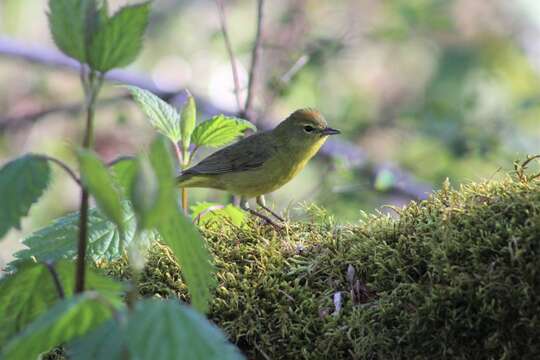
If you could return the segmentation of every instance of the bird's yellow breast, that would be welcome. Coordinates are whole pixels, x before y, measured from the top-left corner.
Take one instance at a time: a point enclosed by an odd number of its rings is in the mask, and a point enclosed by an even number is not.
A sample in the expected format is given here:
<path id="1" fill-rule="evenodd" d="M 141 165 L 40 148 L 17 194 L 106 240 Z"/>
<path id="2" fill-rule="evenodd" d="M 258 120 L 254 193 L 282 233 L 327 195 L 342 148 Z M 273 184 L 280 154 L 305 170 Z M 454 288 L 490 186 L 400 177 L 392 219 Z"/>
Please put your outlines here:
<path id="1" fill-rule="evenodd" d="M 254 197 L 275 191 L 290 181 L 304 168 L 307 163 L 317 152 L 326 140 L 326 138 L 321 138 L 320 140 L 300 151 L 280 152 L 266 161 L 262 166 L 256 169 L 245 171 L 220 174 L 216 180 L 221 184 L 220 188 L 232 193 L 248 197 Z"/>

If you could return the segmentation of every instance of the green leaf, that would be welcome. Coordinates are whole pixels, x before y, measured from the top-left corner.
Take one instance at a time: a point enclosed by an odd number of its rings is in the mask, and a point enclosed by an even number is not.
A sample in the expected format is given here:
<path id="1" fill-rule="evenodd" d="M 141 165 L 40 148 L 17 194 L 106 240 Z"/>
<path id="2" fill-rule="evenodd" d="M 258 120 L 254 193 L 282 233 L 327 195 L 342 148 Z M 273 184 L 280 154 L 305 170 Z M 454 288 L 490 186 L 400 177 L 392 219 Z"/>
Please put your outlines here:
<path id="1" fill-rule="evenodd" d="M 112 177 L 105 166 L 93 152 L 81 149 L 77 154 L 80 166 L 81 178 L 84 185 L 95 199 L 97 204 L 104 214 L 118 226 L 122 231 L 123 227 L 123 218 L 121 200 L 120 196 L 117 190 L 114 186 L 114 181 Z"/>
<path id="2" fill-rule="evenodd" d="M 184 153 L 188 151 L 190 144 L 191 137 L 195 127 L 196 117 L 196 104 L 194 99 L 192 95 L 188 93 L 188 97 L 184 106 L 182 110 L 181 119 L 181 128 L 182 142 Z"/>
<path id="3" fill-rule="evenodd" d="M 131 191 L 131 201 L 141 228 L 149 228 L 153 222 L 155 217 L 160 216 L 159 201 L 159 182 L 149 159 L 143 157 L 139 159 L 139 163 Z"/>
<path id="4" fill-rule="evenodd" d="M 156 227 L 163 242 L 169 246 L 181 267 L 194 307 L 203 312 L 207 310 L 210 296 L 210 288 L 213 284 L 213 269 L 210 254 L 203 240 L 195 226 L 183 215 L 178 206 L 177 200 L 178 196 L 174 186 L 173 166 L 172 157 L 166 143 L 162 138 L 158 138 L 151 146 L 149 157 L 159 183 L 158 198 L 153 217 L 148 222 Z"/>
<path id="5" fill-rule="evenodd" d="M 242 359 L 243 357 L 235 346 L 229 343 L 222 332 L 201 315 L 187 307 L 173 300 L 142 300 L 137 303 L 132 313 L 123 312 L 119 314 L 128 318 L 127 323 L 123 326 L 119 326 L 116 322 L 109 320 L 85 336 L 74 341 L 68 345 L 68 355 L 79 360 L 104 359 L 119 360 L 128 357 L 141 360 L 168 359 Z M 123 351 L 127 350 L 129 354 Z"/>
<path id="6" fill-rule="evenodd" d="M 164 359 L 204 359 L 208 360 L 215 359 L 223 360 L 244 359 L 237 348 L 228 342 L 226 337 L 220 330 L 201 315 L 176 301 L 172 300 L 142 300 L 137 303 L 133 312 L 128 321 L 125 338 L 127 342 L 130 354 L 135 358 L 143 360 Z"/>
<path id="7" fill-rule="evenodd" d="M 40 261 L 52 261 L 60 259 L 72 259 L 76 257 L 78 236 L 79 214 L 75 212 L 55 220 L 52 224 L 37 231 L 24 238 L 23 243 L 29 248 L 20 251 L 15 254 L 16 259 L 27 259 L 33 257 Z M 124 246 L 128 246 L 134 239 L 136 227 L 135 216 L 128 202 L 123 202 L 123 215 L 124 241 L 122 245 L 120 234 L 117 227 L 102 214 L 99 210 L 94 208 L 89 211 L 88 230 L 87 259 L 93 261 L 116 259 L 123 255 Z M 155 234 L 151 232 L 143 232 L 141 238 L 142 242 L 150 243 L 155 241 Z"/>
<path id="8" fill-rule="evenodd" d="M 84 336 L 76 339 L 67 346 L 68 359 L 87 360 L 103 359 L 112 360 L 120 360 L 125 359 L 124 353 L 125 347 L 125 341 L 123 338 L 123 329 L 119 326 L 117 322 L 111 319 L 107 321 Z"/>
<path id="9" fill-rule="evenodd" d="M 7 344 L 2 351 L 3 358 L 8 359 L 36 359 L 40 353 L 47 351 L 56 346 L 83 335 L 104 322 L 111 317 L 111 310 L 99 296 L 97 293 L 89 292 L 59 302 L 48 311 L 40 316 Z"/>
<path id="10" fill-rule="evenodd" d="M 152 126 L 159 132 L 169 138 L 172 142 L 176 143 L 181 139 L 180 120 L 180 116 L 176 110 L 170 105 L 155 95 L 148 91 L 134 86 L 127 86 L 133 97 L 141 109 L 149 119 Z"/>
<path id="11" fill-rule="evenodd" d="M 49 0 L 49 12 L 48 14 L 50 30 L 54 41 L 58 48 L 67 55 L 81 62 L 86 62 L 86 45 L 91 37 L 92 31 L 96 30 L 98 23 L 96 16 L 98 11 L 96 1 L 94 0 Z"/>
<path id="12" fill-rule="evenodd" d="M 88 54 L 88 62 L 91 68 L 101 72 L 105 72 L 117 67 L 123 67 L 128 65 L 134 61 L 142 48 L 143 38 L 144 33 L 147 26 L 150 12 L 150 3 L 146 2 L 140 4 L 127 6 L 123 7 L 116 13 L 94 33 L 90 43 Z"/>
<path id="13" fill-rule="evenodd" d="M 5 276 L 0 282 L 0 330 L 0 344 L 4 344 L 7 339 L 23 329 L 29 323 L 47 310 L 50 306 L 60 300 L 51 274 L 45 265 L 27 261 L 20 265 L 15 273 Z M 98 291 L 111 300 L 119 302 L 123 288 L 121 284 L 88 268 L 86 274 L 86 289 Z M 74 294 L 74 281 L 75 263 L 68 261 L 61 261 L 53 266 L 62 284 L 66 297 Z"/>
<path id="14" fill-rule="evenodd" d="M 233 141 L 244 134 L 244 133 L 248 128 L 256 132 L 256 127 L 248 121 L 242 119 L 221 115 L 213 117 L 209 120 L 200 123 L 195 129 L 192 135 L 191 140 L 195 145 L 200 146 L 217 147 L 225 145 Z"/>
<path id="15" fill-rule="evenodd" d="M 244 224 L 246 219 L 246 213 L 239 208 L 231 204 L 224 206 L 218 203 L 204 202 L 200 202 L 190 208 L 192 213 L 192 218 L 198 222 L 198 223 L 207 227 L 212 226 L 221 226 L 224 219 L 226 219 L 236 226 L 240 226 Z"/>
<path id="16" fill-rule="evenodd" d="M 164 214 L 157 225 L 157 229 L 163 242 L 170 247 L 181 268 L 182 273 L 186 281 L 193 305 L 198 311 L 205 312 L 208 310 L 208 304 L 210 297 L 210 288 L 214 285 L 213 268 L 209 252 L 205 245 L 204 241 L 195 227 L 182 213 L 176 205 Z"/>
<path id="17" fill-rule="evenodd" d="M 48 163 L 45 159 L 35 155 L 25 155 L 6 164 L 0 170 L 0 239 L 13 227 L 20 229 L 20 219 L 27 215 L 32 204 L 38 200 L 48 185 L 50 177 L 50 168 Z"/>
<path id="18" fill-rule="evenodd" d="M 113 164 L 109 167 L 112 177 L 115 179 L 116 183 L 121 190 L 125 198 L 129 198 L 130 193 L 137 171 L 137 158 L 133 157 L 121 157 L 113 161 Z"/>

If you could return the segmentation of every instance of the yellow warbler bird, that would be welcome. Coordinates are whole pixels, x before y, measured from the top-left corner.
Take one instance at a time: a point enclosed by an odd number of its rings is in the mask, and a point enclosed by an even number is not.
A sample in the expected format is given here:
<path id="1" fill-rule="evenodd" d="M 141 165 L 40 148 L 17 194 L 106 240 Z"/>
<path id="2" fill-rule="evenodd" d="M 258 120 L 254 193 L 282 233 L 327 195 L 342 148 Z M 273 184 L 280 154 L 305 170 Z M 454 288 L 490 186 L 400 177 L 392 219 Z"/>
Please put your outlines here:
<path id="1" fill-rule="evenodd" d="M 241 208 L 275 225 L 269 218 L 256 211 L 250 209 L 246 199 L 255 197 L 257 204 L 280 220 L 284 220 L 266 206 L 263 195 L 274 191 L 288 182 L 302 170 L 310 159 L 314 156 L 330 135 L 339 134 L 339 130 L 328 127 L 327 122 L 319 111 L 310 108 L 297 110 L 271 131 L 257 133 L 219 150 L 192 167 L 185 170 L 177 178 L 177 183 L 180 188 L 195 187 L 213 188 L 223 190 L 242 197 Z"/>

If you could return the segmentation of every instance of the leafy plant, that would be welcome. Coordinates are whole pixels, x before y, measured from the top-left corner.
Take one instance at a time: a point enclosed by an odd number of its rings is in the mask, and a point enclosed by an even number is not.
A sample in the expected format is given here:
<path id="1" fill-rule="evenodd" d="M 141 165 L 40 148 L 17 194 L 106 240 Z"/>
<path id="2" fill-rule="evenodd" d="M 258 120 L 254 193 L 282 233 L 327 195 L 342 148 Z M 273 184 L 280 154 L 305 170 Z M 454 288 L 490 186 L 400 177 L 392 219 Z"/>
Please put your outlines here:
<path id="1" fill-rule="evenodd" d="M 94 358 L 97 344 L 108 344 L 111 350 L 105 357 L 147 359 L 159 354 L 167 358 L 212 358 L 237 359 L 242 357 L 236 348 L 227 342 L 225 336 L 202 315 L 175 300 L 151 299 L 140 301 L 135 289 L 144 249 L 159 240 L 169 246 L 182 271 L 194 308 L 202 313 L 207 311 L 214 279 L 211 257 L 197 229 L 182 213 L 175 198 L 174 169 L 172 155 L 164 138 L 159 135 L 148 151 L 133 158 L 121 158 L 109 165 L 103 163 L 93 151 L 95 106 L 106 72 L 133 62 L 140 51 L 150 11 L 149 2 L 124 7 L 109 16 L 107 0 L 49 0 L 49 22 L 54 41 L 60 50 L 81 63 L 81 81 L 85 96 L 85 127 L 82 148 L 76 149 L 79 174 L 58 159 L 43 155 L 26 155 L 10 162 L 0 169 L 0 239 L 12 228 L 19 228 L 21 219 L 46 190 L 50 180 L 50 163 L 58 164 L 81 188 L 80 211 L 64 216 L 22 240 L 27 248 L 17 253 L 9 268 L 10 273 L 0 280 L 0 357 L 8 359 L 31 359 L 61 344 L 73 358 Z M 173 141 L 177 149 L 179 140 L 190 139 L 195 131 L 195 101 L 191 97 L 181 116 L 165 102 L 142 90 L 133 88 L 134 97 L 143 107 L 157 130 Z M 99 273 L 93 264 L 121 257 L 127 252 L 133 277 L 130 284 L 122 284 Z M 183 140 L 182 166 L 188 166 L 194 150 L 190 150 L 189 140 Z M 90 196 L 94 198 L 98 208 L 89 208 Z M 242 122 L 232 119 L 229 126 Z M 197 145 L 211 145 L 207 140 Z M 239 136 L 243 130 L 235 130 Z"/>
<path id="2" fill-rule="evenodd" d="M 226 145 L 244 135 L 247 130 L 257 131 L 256 127 L 250 122 L 246 120 L 221 114 L 196 124 L 196 102 L 189 92 L 181 113 L 155 95 L 148 91 L 134 86 L 127 86 L 133 98 L 147 117 L 152 126 L 171 141 L 175 149 L 177 159 L 181 169 L 186 169 L 191 165 L 195 154 L 200 147 L 218 147 Z M 186 190 L 182 188 L 182 205 L 186 213 L 188 207 Z"/>

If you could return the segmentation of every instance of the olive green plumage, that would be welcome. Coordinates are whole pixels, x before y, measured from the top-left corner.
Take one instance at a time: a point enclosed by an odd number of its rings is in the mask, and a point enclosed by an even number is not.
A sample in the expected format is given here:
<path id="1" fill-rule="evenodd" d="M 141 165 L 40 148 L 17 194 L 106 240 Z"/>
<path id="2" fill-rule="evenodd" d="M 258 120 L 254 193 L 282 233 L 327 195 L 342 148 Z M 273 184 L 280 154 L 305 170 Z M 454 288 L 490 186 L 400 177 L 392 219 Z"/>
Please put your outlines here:
<path id="1" fill-rule="evenodd" d="M 302 109 L 296 111 L 271 131 L 258 133 L 241 140 L 212 154 L 177 177 L 178 187 L 203 187 L 219 189 L 249 198 L 259 196 L 276 190 L 288 182 L 301 171 L 310 159 L 314 156 L 330 135 L 339 133 L 339 131 L 328 127 L 325 119 L 316 109 Z"/>

